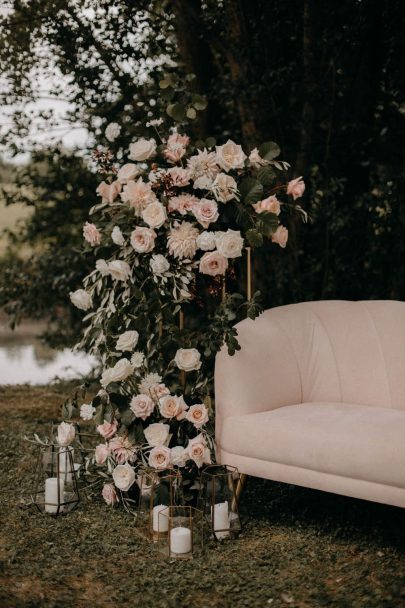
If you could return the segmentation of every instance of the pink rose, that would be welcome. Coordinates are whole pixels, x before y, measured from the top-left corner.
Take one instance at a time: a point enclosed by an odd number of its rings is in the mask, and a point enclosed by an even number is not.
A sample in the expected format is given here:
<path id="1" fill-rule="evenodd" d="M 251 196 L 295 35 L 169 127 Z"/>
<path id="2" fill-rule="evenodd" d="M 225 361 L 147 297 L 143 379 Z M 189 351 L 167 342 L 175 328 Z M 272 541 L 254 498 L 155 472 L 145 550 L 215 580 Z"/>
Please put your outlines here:
<path id="1" fill-rule="evenodd" d="M 194 205 L 199 202 L 198 198 L 190 194 L 181 194 L 180 196 L 169 198 L 168 209 L 169 212 L 178 212 L 179 214 L 184 215 L 188 212 L 192 212 Z"/>
<path id="2" fill-rule="evenodd" d="M 121 184 L 117 181 L 113 181 L 110 185 L 104 181 L 100 183 L 100 184 L 96 190 L 97 194 L 102 197 L 102 202 L 106 202 L 112 204 L 117 197 L 121 190 Z"/>
<path id="3" fill-rule="evenodd" d="M 139 253 L 148 253 L 154 249 L 155 243 L 156 233 L 153 229 L 144 227 L 138 226 L 131 234 L 130 240 L 131 244 L 135 251 Z"/>
<path id="4" fill-rule="evenodd" d="M 273 195 L 257 203 L 252 205 L 256 212 L 259 214 L 263 212 L 270 212 L 279 215 L 281 210 L 280 202 L 278 201 L 277 197 Z"/>
<path id="5" fill-rule="evenodd" d="M 83 235 L 86 241 L 92 246 L 99 245 L 101 241 L 101 233 L 93 223 L 86 222 L 83 227 Z"/>
<path id="6" fill-rule="evenodd" d="M 189 171 L 180 167 L 174 167 L 167 170 L 166 174 L 170 176 L 171 179 L 174 186 L 179 187 L 183 187 L 189 184 L 190 180 L 190 175 Z"/>
<path id="7" fill-rule="evenodd" d="M 166 385 L 162 383 L 158 384 L 154 384 L 149 388 L 149 392 L 152 397 L 153 398 L 157 400 L 158 400 L 166 395 L 170 394 L 170 392 Z"/>
<path id="8" fill-rule="evenodd" d="M 107 444 L 98 444 L 95 449 L 95 459 L 97 464 L 101 465 L 105 463 L 107 459 L 110 454 L 110 452 L 109 448 Z"/>
<path id="9" fill-rule="evenodd" d="M 124 464 L 129 461 L 130 462 L 134 462 L 137 458 L 136 451 L 136 447 L 131 443 L 127 437 L 119 436 L 115 436 L 109 443 L 109 447 L 112 453 L 117 464 Z"/>
<path id="10" fill-rule="evenodd" d="M 188 421 L 193 423 L 196 428 L 199 428 L 209 421 L 208 411 L 204 404 L 195 404 L 190 407 L 187 413 L 186 418 Z"/>
<path id="11" fill-rule="evenodd" d="M 182 396 L 178 397 L 176 396 L 168 395 L 161 398 L 159 405 L 160 412 L 163 417 L 168 419 L 175 417 L 178 421 L 183 420 L 186 416 L 185 412 L 187 411 L 188 407 L 184 401 Z"/>
<path id="12" fill-rule="evenodd" d="M 171 463 L 171 450 L 164 446 L 157 446 L 152 449 L 149 455 L 149 459 L 148 460 L 149 464 L 152 468 L 159 469 L 165 469 L 170 467 Z"/>
<path id="13" fill-rule="evenodd" d="M 206 252 L 203 256 L 200 261 L 199 270 L 201 273 L 206 274 L 211 276 L 224 275 L 228 266 L 228 261 L 226 257 L 221 254 L 217 251 L 210 252 Z"/>
<path id="14" fill-rule="evenodd" d="M 302 197 L 303 194 L 305 190 L 305 184 L 301 176 L 288 182 L 287 187 L 287 194 L 292 196 L 295 201 L 298 198 Z"/>
<path id="15" fill-rule="evenodd" d="M 193 207 L 193 213 L 197 220 L 204 228 L 208 228 L 209 224 L 217 221 L 219 216 L 217 203 L 215 201 L 203 198 L 198 201 Z"/>
<path id="16" fill-rule="evenodd" d="M 115 490 L 114 484 L 110 483 L 108 484 L 104 484 L 102 491 L 102 496 L 108 506 L 114 506 L 117 502 L 118 504 L 119 500 L 117 494 Z"/>
<path id="17" fill-rule="evenodd" d="M 271 237 L 272 242 L 275 243 L 279 244 L 280 247 L 285 248 L 288 240 L 288 230 L 285 226 L 279 225 L 277 229 L 273 235 Z"/>
<path id="18" fill-rule="evenodd" d="M 130 408 L 136 417 L 143 419 L 141 420 L 146 420 L 154 410 L 154 404 L 152 400 L 148 395 L 144 394 L 139 394 L 141 395 L 134 396 L 131 401 Z"/>
<path id="19" fill-rule="evenodd" d="M 117 420 L 113 420 L 112 424 L 106 421 L 101 425 L 97 425 L 97 430 L 105 439 L 109 439 L 114 436 L 116 432 L 118 427 L 118 423 Z"/>
<path id="20" fill-rule="evenodd" d="M 187 451 L 190 459 L 194 461 L 199 468 L 204 464 L 210 464 L 211 462 L 210 452 L 203 435 L 199 434 L 196 438 L 190 440 L 187 447 Z"/>

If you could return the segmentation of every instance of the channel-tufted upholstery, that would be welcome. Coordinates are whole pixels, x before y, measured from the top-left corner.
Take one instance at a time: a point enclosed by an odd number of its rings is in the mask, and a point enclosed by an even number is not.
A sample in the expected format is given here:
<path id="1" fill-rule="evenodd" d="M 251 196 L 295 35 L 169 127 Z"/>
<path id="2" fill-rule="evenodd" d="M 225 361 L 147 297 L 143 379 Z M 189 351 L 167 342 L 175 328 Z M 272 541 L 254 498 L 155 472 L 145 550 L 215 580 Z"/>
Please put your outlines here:
<path id="1" fill-rule="evenodd" d="M 405 303 L 394 301 L 349 302 L 345 301 L 323 301 L 297 304 L 268 310 L 255 321 L 245 320 L 237 325 L 241 350 L 231 358 L 224 348 L 217 356 L 215 380 L 216 390 L 216 433 L 218 456 L 221 461 L 238 466 L 241 472 L 405 507 Z"/>

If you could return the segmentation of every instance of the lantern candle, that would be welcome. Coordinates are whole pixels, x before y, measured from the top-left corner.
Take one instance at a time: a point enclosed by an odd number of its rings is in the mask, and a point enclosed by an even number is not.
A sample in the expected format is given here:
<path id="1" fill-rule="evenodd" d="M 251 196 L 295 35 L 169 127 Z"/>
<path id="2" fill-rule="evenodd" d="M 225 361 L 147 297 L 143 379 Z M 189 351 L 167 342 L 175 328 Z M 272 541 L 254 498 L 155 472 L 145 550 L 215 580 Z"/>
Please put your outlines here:
<path id="1" fill-rule="evenodd" d="M 57 513 L 60 509 L 60 504 L 64 502 L 64 483 L 63 479 L 56 477 L 52 477 L 45 480 L 45 511 L 49 513 Z"/>
<path id="2" fill-rule="evenodd" d="M 59 451 L 59 472 L 63 474 L 62 477 L 67 483 L 72 482 L 72 475 L 71 464 L 74 458 L 74 447 L 62 447 Z M 72 458 L 71 462 L 69 455 L 70 451 Z"/>
<path id="3" fill-rule="evenodd" d="M 218 539 L 226 538 L 230 536 L 229 528 L 230 528 L 228 509 L 228 501 L 224 501 L 226 502 L 216 504 L 214 505 L 213 514 L 213 528 L 215 535 Z"/>
<path id="4" fill-rule="evenodd" d="M 172 529 L 170 533 L 170 549 L 171 553 L 178 554 L 186 554 L 191 552 L 192 548 L 192 536 L 190 528 L 179 526 Z"/>
<path id="5" fill-rule="evenodd" d="M 168 518 L 159 514 L 168 507 L 162 504 L 156 506 L 153 508 L 152 521 L 153 532 L 160 533 L 164 532 L 168 532 Z"/>

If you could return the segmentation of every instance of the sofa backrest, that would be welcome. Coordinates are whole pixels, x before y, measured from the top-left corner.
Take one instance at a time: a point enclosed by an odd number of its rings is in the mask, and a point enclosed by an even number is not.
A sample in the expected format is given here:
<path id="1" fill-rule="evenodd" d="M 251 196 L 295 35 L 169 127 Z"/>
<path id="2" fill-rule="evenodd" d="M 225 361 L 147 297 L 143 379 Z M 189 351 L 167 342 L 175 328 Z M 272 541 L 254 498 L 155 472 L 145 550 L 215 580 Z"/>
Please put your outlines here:
<path id="1" fill-rule="evenodd" d="M 396 301 L 317 301 L 284 306 L 268 310 L 254 321 L 247 319 L 236 325 L 241 349 L 231 358 L 224 347 L 217 356 L 215 377 L 216 405 L 219 416 L 265 411 L 285 405 L 318 401 L 344 402 L 405 410 L 405 303 Z"/>

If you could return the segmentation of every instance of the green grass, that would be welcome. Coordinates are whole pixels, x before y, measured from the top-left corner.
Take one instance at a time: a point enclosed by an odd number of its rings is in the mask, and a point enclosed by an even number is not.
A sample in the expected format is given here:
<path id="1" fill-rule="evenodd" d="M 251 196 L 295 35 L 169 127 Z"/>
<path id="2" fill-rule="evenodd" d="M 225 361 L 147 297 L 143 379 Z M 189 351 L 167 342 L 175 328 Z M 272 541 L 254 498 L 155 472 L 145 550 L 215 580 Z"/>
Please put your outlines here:
<path id="1" fill-rule="evenodd" d="M 120 606 L 143 608 L 253 608 L 280 607 L 314 608 L 325 606 L 340 608 L 400 608 L 405 606 L 405 510 L 251 478 L 243 495 L 242 512 L 246 525 L 239 539 L 222 545 L 210 544 L 204 558 L 190 562 L 170 563 L 159 558 L 152 546 L 136 536 L 132 517 L 121 509 L 109 509 L 98 497 L 80 504 L 78 509 L 65 517 L 55 519 L 42 516 L 32 508 L 22 507 L 19 501 L 30 494 L 33 462 L 31 446 L 21 439 L 22 434 L 46 434 L 51 420 L 58 420 L 60 403 L 69 392 L 68 384 L 50 387 L 0 387 L 0 430 L 2 437 L 0 444 L 2 499 L 0 605 L 5 607 L 86 608 Z"/>

